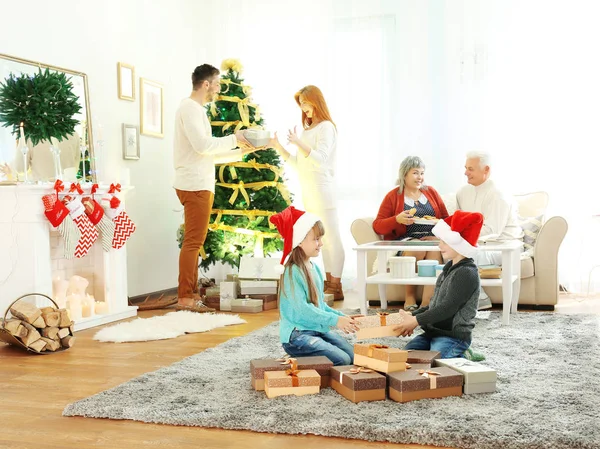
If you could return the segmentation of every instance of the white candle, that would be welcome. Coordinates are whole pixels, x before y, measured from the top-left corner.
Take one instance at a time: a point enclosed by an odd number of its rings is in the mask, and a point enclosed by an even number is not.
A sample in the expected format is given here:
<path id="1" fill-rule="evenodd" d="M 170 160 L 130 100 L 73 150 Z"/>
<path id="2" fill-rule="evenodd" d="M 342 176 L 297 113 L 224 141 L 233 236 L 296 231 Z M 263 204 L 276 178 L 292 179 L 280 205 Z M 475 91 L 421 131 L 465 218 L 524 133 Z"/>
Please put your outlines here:
<path id="1" fill-rule="evenodd" d="M 104 301 L 96 301 L 95 304 L 95 313 L 99 315 L 101 315 L 108 314 L 109 310 L 108 309 L 108 304 Z"/>
<path id="2" fill-rule="evenodd" d="M 67 300 L 68 308 L 69 313 L 71 320 L 76 321 L 82 319 L 82 306 L 81 301 L 79 296 L 75 295 L 70 295 Z"/>
<path id="3" fill-rule="evenodd" d="M 90 304 L 86 302 L 83 302 L 81 306 L 81 313 L 83 318 L 90 317 L 92 314 L 92 310 Z"/>

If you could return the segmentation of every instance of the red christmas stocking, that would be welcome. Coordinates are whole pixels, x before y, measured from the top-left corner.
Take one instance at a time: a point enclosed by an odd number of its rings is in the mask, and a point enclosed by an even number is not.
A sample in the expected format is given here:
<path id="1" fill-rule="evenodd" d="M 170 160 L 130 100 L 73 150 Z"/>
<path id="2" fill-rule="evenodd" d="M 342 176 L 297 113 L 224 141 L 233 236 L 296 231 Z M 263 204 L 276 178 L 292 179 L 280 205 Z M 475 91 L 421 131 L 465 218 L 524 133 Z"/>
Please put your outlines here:
<path id="1" fill-rule="evenodd" d="M 67 208 L 62 202 L 58 200 L 58 194 L 47 194 L 42 197 L 45 210 L 45 214 L 52 226 L 57 229 L 59 233 L 64 239 L 64 254 L 66 259 L 71 259 L 74 257 L 77 244 L 81 237 L 81 233 L 71 217 Z"/>
<path id="2" fill-rule="evenodd" d="M 101 243 L 104 251 L 109 252 L 112 247 L 112 243 L 114 236 L 115 226 L 113 221 L 106 216 L 102 207 L 94 198 L 94 195 L 98 188 L 98 184 L 93 184 L 91 190 L 92 197 L 87 197 L 82 200 L 84 205 L 86 214 L 92 223 L 100 233 Z"/>
<path id="3" fill-rule="evenodd" d="M 85 212 L 91 222 L 96 228 L 100 234 L 102 247 L 104 251 L 108 252 L 112 248 L 112 244 L 114 237 L 115 229 L 115 225 L 113 221 L 106 217 L 102 206 L 94 199 L 87 197 L 82 200 L 85 210 Z"/>
<path id="4" fill-rule="evenodd" d="M 110 201 L 109 206 L 104 206 L 106 216 L 113 220 L 115 227 L 114 238 L 112 244 L 112 248 L 119 249 L 124 246 L 129 237 L 135 232 L 136 228 L 135 224 L 130 219 L 124 209 L 120 204 L 120 200 L 114 195 Z"/>
<path id="5" fill-rule="evenodd" d="M 99 235 L 97 230 L 87 216 L 85 212 L 85 208 L 82 203 L 80 198 L 76 197 L 70 201 L 66 205 L 69 210 L 70 215 L 77 226 L 81 233 L 81 237 L 78 242 L 75 252 L 75 258 L 83 258 L 89 251 L 96 240 L 98 239 Z"/>

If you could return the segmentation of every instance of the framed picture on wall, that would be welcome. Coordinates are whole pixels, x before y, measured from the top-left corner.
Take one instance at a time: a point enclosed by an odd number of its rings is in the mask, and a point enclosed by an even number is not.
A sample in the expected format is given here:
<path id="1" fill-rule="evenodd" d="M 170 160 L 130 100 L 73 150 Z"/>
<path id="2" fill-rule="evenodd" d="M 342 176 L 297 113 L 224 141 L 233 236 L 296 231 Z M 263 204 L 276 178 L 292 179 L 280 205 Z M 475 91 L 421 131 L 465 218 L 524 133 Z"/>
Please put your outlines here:
<path id="1" fill-rule="evenodd" d="M 140 158 L 139 126 L 127 124 L 122 124 L 123 150 L 123 158 L 131 160 L 139 160 Z"/>
<path id="2" fill-rule="evenodd" d="M 135 101 L 135 71 L 134 66 L 120 62 L 118 62 L 118 97 L 121 99 L 131 101 Z"/>
<path id="3" fill-rule="evenodd" d="M 140 78 L 140 92 L 141 130 L 141 134 L 156 137 L 164 137 L 164 101 L 163 88 L 162 84 L 144 78 Z"/>

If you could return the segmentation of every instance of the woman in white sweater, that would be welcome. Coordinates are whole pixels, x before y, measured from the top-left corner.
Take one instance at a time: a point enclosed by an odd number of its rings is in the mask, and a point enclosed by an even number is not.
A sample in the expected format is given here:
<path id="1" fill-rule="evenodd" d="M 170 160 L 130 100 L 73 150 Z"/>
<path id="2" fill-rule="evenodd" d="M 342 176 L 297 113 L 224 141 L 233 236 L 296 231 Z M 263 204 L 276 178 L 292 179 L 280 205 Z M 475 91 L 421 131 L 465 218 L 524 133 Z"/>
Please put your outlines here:
<path id="1" fill-rule="evenodd" d="M 294 97 L 302 112 L 303 131 L 299 137 L 295 129 L 288 131 L 287 141 L 297 147 L 296 154 L 291 154 L 279 143 L 276 132 L 270 145 L 277 150 L 285 160 L 295 167 L 299 176 L 305 210 L 320 217 L 326 232 L 322 250 L 324 267 L 326 272 L 325 293 L 332 293 L 336 301 L 344 298 L 342 289 L 341 280 L 345 256 L 339 231 L 334 179 L 336 158 L 337 130 L 321 90 L 317 86 L 309 85 L 297 91 Z"/>

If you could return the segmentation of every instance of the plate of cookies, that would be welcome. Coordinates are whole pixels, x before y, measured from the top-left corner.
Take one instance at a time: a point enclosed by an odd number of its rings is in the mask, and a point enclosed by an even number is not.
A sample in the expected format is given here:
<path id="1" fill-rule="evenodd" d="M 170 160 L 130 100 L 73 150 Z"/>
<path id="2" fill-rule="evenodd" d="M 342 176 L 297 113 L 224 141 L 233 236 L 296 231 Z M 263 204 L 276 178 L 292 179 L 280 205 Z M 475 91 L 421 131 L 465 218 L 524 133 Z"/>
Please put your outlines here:
<path id="1" fill-rule="evenodd" d="M 414 217 L 415 221 L 413 222 L 416 224 L 426 225 L 433 226 L 438 223 L 439 219 L 433 216 L 430 216 L 426 215 L 422 217 Z"/>

